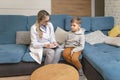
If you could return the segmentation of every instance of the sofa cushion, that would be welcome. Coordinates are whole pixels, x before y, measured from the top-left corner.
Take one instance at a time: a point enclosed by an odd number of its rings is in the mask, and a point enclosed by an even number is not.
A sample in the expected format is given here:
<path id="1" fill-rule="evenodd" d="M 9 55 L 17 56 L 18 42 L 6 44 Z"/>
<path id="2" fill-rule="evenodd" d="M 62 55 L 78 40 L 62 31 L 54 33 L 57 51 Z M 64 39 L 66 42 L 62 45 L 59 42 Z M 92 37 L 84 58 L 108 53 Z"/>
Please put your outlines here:
<path id="1" fill-rule="evenodd" d="M 0 47 L 0 64 L 11 63 L 16 63 L 20 62 L 22 58 L 26 51 L 26 48 L 28 48 L 24 45 L 10 44 L 1 44 Z"/>
<path id="2" fill-rule="evenodd" d="M 112 17 L 93 17 L 92 20 L 91 25 L 92 23 L 91 29 L 92 27 L 92 31 L 101 30 L 110 30 L 114 25 L 114 18 Z"/>
<path id="3" fill-rule="evenodd" d="M 118 47 L 110 45 L 104 43 L 100 44 L 102 43 L 93 45 L 95 48 L 99 49 L 99 51 L 104 52 L 106 53 L 106 52 L 119 51 L 120 51 L 120 47 Z"/>
<path id="4" fill-rule="evenodd" d="M 16 31 L 21 30 L 19 31 L 23 31 L 27 30 L 27 17 L 26 16 L 14 15 L 0 15 L 0 44 L 9 44 L 16 43 Z"/>
<path id="5" fill-rule="evenodd" d="M 37 62 L 30 56 L 29 51 L 30 53 L 29 47 L 28 47 L 23 57 L 22 56 L 22 61 L 25 62 Z M 44 62 L 45 61 L 45 57 L 44 55 L 42 61 Z M 62 56 L 61 55 L 60 60 L 64 60 Z M 82 55 L 81 54 L 80 59 L 82 59 Z"/>
<path id="6" fill-rule="evenodd" d="M 80 17 L 81 21 L 82 21 L 81 26 L 82 27 L 86 29 L 86 31 L 90 31 L 91 25 L 91 17 Z M 70 22 L 73 17 L 71 16 L 67 16 L 65 22 L 65 28 L 66 30 L 70 30 L 70 24 L 71 26 Z"/>
<path id="7" fill-rule="evenodd" d="M 29 53 L 30 51 L 28 46 L 27 50 L 24 55 L 22 59 L 23 62 L 35 62 L 35 61 L 30 55 Z"/>
<path id="8" fill-rule="evenodd" d="M 106 39 L 106 35 L 105 35 L 99 30 L 92 32 L 85 35 L 86 41 L 87 42 L 92 45 L 100 43 L 104 43 L 105 39 Z"/>
<path id="9" fill-rule="evenodd" d="M 25 62 L 36 62 L 31 56 L 29 53 L 30 52 L 29 47 L 28 47 L 23 57 L 22 56 L 22 61 Z M 42 59 L 43 63 L 45 60 L 45 56 L 43 56 Z"/>
<path id="10" fill-rule="evenodd" d="M 92 46 L 88 44 L 87 45 L 86 43 L 85 48 L 83 52 L 83 55 L 87 60 L 104 78 L 104 80 L 119 80 L 120 79 L 119 75 L 120 67 L 119 69 L 120 63 L 119 65 L 120 61 L 120 54 L 119 53 L 120 51 L 118 51 L 113 50 L 113 52 L 104 52 L 102 51 L 98 48 L 94 46 Z M 120 50 L 120 48 L 118 49 Z"/>
<path id="11" fill-rule="evenodd" d="M 118 37 L 116 36 L 120 35 L 120 26 L 117 25 L 115 26 L 108 32 L 108 36 L 113 37 Z"/>
<path id="12" fill-rule="evenodd" d="M 105 43 L 111 45 L 116 46 L 120 46 L 120 37 L 107 37 L 107 40 L 106 38 Z"/>
<path id="13" fill-rule="evenodd" d="M 65 42 L 66 37 L 68 33 L 68 32 L 59 27 L 58 26 L 55 32 L 55 37 L 57 42 L 61 44 Z"/>
<path id="14" fill-rule="evenodd" d="M 30 31 L 17 31 L 16 34 L 16 44 L 30 44 L 31 39 L 30 38 Z"/>

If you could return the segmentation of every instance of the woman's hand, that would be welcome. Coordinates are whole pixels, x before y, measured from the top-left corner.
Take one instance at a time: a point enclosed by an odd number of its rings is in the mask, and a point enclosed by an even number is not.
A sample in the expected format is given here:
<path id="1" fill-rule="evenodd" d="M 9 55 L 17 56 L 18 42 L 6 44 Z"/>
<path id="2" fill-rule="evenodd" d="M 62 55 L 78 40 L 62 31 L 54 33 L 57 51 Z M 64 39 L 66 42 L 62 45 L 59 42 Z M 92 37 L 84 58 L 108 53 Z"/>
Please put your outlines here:
<path id="1" fill-rule="evenodd" d="M 52 43 L 55 44 L 53 45 L 57 47 L 58 45 L 58 43 L 57 42 Z"/>
<path id="2" fill-rule="evenodd" d="M 44 44 L 44 47 L 47 48 L 54 48 L 58 46 L 58 44 L 56 43 L 52 43 L 48 44 Z"/>
<path id="3" fill-rule="evenodd" d="M 45 49 L 46 48 L 50 48 L 50 44 L 44 44 Z"/>

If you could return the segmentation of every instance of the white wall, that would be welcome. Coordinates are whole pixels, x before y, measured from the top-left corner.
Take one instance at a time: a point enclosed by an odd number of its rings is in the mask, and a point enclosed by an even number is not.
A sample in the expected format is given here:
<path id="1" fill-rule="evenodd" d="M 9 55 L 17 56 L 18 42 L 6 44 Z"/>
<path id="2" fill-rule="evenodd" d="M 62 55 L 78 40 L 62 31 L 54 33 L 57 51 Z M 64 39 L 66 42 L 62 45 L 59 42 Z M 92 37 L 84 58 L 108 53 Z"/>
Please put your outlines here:
<path id="1" fill-rule="evenodd" d="M 113 16 L 115 19 L 115 25 L 120 25 L 120 0 L 105 0 L 105 16 Z"/>
<path id="2" fill-rule="evenodd" d="M 43 9 L 49 11 L 47 12 L 51 13 L 51 0 L 0 0 L 0 15 L 35 15 L 39 12 L 38 11 Z"/>

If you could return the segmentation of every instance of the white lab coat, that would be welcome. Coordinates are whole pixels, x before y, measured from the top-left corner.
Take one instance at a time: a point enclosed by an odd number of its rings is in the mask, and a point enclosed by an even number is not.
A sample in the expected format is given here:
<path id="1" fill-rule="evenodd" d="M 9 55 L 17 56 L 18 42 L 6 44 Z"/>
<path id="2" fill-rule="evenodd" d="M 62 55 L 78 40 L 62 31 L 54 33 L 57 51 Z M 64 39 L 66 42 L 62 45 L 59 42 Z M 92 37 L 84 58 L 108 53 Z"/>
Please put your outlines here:
<path id="1" fill-rule="evenodd" d="M 43 52 L 43 46 L 40 45 L 43 45 L 45 44 L 45 42 L 43 42 L 41 42 L 41 38 L 40 40 L 39 35 L 37 31 L 36 30 L 36 25 L 34 24 L 31 28 L 31 39 L 30 50 L 30 54 L 33 59 L 38 63 L 41 64 L 42 60 Z M 49 27 L 48 28 L 50 32 L 49 36 L 50 34 L 50 42 L 46 42 L 46 43 L 47 43 L 56 42 L 54 32 L 53 25 L 49 22 L 47 26 L 45 27 Z"/>

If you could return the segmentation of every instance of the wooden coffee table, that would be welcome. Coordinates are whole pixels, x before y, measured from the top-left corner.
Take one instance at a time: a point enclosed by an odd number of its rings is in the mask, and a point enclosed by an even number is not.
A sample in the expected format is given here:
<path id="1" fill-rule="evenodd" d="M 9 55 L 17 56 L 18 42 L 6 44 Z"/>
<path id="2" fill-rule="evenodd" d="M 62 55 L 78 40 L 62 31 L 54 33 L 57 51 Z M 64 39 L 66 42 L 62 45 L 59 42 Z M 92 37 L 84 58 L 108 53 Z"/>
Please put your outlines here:
<path id="1" fill-rule="evenodd" d="M 50 64 L 46 65 L 35 70 L 32 74 L 30 78 L 30 80 L 79 80 L 79 75 L 77 70 L 73 67 L 69 65 L 65 64 Z"/>

